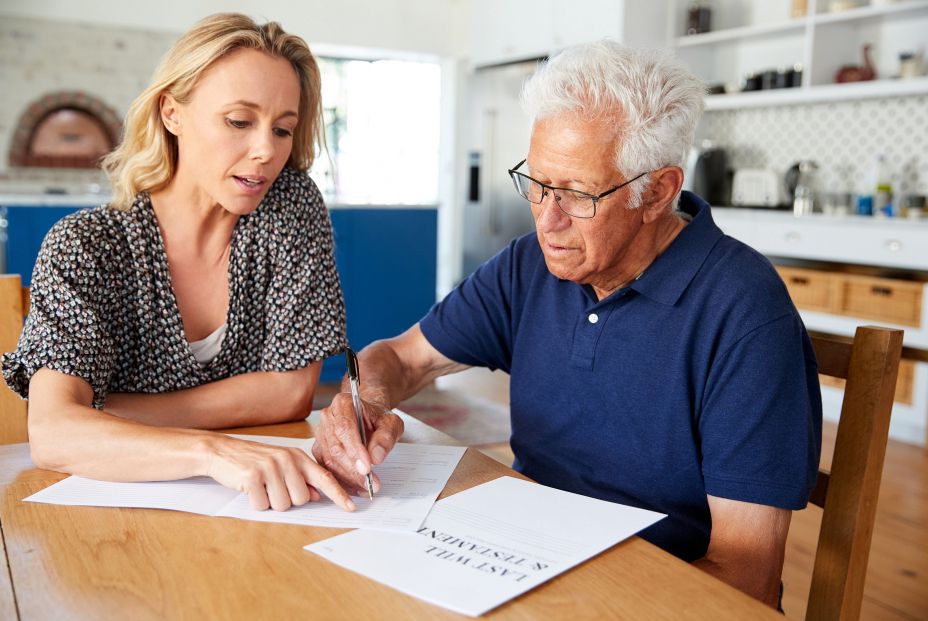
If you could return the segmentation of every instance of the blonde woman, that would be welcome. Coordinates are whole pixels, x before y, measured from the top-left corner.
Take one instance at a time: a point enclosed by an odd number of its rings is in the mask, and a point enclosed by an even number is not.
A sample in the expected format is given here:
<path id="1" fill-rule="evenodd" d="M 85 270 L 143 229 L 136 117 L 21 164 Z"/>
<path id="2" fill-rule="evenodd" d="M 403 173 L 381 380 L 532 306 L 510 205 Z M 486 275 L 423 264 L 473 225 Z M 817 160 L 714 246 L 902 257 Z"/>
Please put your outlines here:
<path id="1" fill-rule="evenodd" d="M 242 14 L 220 14 L 205 18 L 179 39 L 156 71 L 152 85 L 137 98 L 127 115 L 123 143 L 103 161 L 114 188 L 111 205 L 74 214 L 58 223 L 45 239 L 34 271 L 30 312 L 16 351 L 3 357 L 3 375 L 10 386 L 29 400 L 29 433 L 33 458 L 37 466 L 99 479 L 121 481 L 171 480 L 203 475 L 248 494 L 253 508 L 283 510 L 327 495 L 345 509 L 354 510 L 353 502 L 330 474 L 301 451 L 244 441 L 204 430 L 304 419 L 310 409 L 323 358 L 345 348 L 343 300 L 334 263 L 330 222 L 318 190 L 307 174 L 322 133 L 319 68 L 305 42 L 271 23 L 260 26 Z"/>

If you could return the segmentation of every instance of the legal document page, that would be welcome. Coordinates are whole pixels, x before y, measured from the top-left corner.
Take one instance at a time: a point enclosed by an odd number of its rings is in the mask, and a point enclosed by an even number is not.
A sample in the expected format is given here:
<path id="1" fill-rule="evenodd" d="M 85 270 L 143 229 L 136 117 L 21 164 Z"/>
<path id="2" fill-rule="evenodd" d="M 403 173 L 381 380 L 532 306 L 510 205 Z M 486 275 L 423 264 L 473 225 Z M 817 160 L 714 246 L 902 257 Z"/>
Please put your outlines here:
<path id="1" fill-rule="evenodd" d="M 335 563 L 413 596 L 466 615 L 478 616 L 527 591 L 653 524 L 665 516 L 659 513 L 603 501 L 558 490 L 511 477 L 503 477 L 454 495 L 435 503 L 424 524 L 413 533 L 381 533 L 354 531 L 309 545 L 304 548 Z"/>
<path id="2" fill-rule="evenodd" d="M 283 511 L 258 511 L 250 508 L 246 494 L 227 488 L 206 476 L 177 481 L 120 483 L 100 481 L 71 476 L 29 497 L 24 501 L 69 505 L 168 509 L 213 516 L 272 522 L 343 528 L 369 528 L 382 530 L 411 531 L 420 526 L 464 453 L 465 447 L 440 446 L 419 444 L 397 444 L 383 463 L 373 469 L 381 481 L 381 490 L 372 501 L 366 497 L 353 497 L 357 510 L 346 513 L 327 498 Z M 241 439 L 298 448 L 310 453 L 313 440 L 262 436 L 235 435 Z"/>

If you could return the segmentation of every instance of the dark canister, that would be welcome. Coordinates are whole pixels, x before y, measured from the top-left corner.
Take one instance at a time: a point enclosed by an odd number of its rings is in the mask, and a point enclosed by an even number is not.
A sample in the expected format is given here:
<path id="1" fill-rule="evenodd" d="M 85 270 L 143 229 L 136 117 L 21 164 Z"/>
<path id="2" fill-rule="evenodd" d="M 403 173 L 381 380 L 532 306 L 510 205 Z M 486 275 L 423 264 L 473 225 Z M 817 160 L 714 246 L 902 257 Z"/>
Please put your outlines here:
<path id="1" fill-rule="evenodd" d="M 711 25 L 711 8 L 703 1 L 695 1 L 690 4 L 687 14 L 687 27 L 686 31 L 688 35 L 705 33 L 710 31 Z"/>
<path id="2" fill-rule="evenodd" d="M 777 88 L 778 71 L 774 69 L 764 71 L 761 75 L 761 90 L 767 90 Z"/>
<path id="3" fill-rule="evenodd" d="M 745 92 L 754 91 L 760 90 L 761 86 L 761 78 L 760 74 L 754 73 L 750 73 L 745 75 L 741 90 Z"/>

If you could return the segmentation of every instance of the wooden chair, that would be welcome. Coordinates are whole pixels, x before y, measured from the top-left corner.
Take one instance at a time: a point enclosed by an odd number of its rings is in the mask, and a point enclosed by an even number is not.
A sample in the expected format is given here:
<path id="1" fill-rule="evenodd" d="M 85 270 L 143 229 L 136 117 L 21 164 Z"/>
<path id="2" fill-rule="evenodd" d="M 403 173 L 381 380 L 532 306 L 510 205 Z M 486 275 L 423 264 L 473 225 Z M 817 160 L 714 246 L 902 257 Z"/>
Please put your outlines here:
<path id="1" fill-rule="evenodd" d="M 831 472 L 820 470 L 811 501 L 823 510 L 806 616 L 806 620 L 856 620 L 859 616 L 887 440 L 898 368 L 902 350 L 903 330 L 876 327 L 858 327 L 853 341 L 813 333 L 812 340 L 821 374 L 847 379 L 837 432 Z"/>
<path id="2" fill-rule="evenodd" d="M 23 325 L 24 317 L 28 313 L 29 301 L 29 290 L 22 287 L 20 276 L 4 274 L 0 276 L 0 354 L 15 350 Z M 0 379 L 0 445 L 24 442 L 28 441 L 26 420 L 27 412 L 27 404 Z"/>

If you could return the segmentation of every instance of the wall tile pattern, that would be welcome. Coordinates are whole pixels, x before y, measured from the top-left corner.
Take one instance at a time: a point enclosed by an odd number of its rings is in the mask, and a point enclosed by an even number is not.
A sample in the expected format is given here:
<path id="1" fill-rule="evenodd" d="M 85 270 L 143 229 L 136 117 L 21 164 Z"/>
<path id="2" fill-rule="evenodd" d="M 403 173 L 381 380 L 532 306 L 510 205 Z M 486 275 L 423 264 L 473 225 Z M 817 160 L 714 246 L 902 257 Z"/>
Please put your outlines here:
<path id="1" fill-rule="evenodd" d="M 876 153 L 881 153 L 887 158 L 896 194 L 928 193 L 928 95 L 918 95 L 850 101 L 706 112 L 698 135 L 709 139 L 728 150 L 732 168 L 769 168 L 783 174 L 793 163 L 803 159 L 813 159 L 819 164 L 818 185 L 822 192 L 861 192 Z"/>

